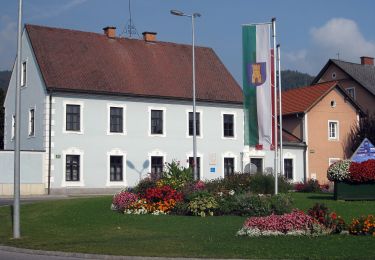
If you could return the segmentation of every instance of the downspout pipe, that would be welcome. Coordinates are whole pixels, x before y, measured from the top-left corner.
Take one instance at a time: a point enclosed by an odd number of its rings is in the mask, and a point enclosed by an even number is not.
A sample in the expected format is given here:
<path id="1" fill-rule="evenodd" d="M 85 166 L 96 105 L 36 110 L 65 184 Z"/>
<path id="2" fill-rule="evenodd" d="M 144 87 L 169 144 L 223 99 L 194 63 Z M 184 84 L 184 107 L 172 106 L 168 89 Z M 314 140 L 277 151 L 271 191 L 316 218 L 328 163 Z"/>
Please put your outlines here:
<path id="1" fill-rule="evenodd" d="M 48 195 L 50 195 L 51 185 L 51 147 L 51 139 L 52 117 L 52 90 L 49 95 L 49 118 L 48 133 L 49 137 L 48 144 Z"/>

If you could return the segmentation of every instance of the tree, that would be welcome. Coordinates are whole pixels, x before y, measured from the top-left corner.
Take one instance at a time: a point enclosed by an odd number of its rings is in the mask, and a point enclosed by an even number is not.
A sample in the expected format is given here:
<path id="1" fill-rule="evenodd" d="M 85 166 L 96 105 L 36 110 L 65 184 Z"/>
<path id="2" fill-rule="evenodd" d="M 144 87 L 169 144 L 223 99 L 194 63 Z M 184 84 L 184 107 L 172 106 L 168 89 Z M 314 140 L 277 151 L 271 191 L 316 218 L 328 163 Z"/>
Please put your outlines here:
<path id="1" fill-rule="evenodd" d="M 347 156 L 351 156 L 357 149 L 364 139 L 365 138 L 367 138 L 371 143 L 375 144 L 375 113 L 373 114 L 369 114 L 368 116 L 360 118 L 359 123 L 354 125 L 351 130 L 348 136 L 345 149 L 346 151 Z"/>

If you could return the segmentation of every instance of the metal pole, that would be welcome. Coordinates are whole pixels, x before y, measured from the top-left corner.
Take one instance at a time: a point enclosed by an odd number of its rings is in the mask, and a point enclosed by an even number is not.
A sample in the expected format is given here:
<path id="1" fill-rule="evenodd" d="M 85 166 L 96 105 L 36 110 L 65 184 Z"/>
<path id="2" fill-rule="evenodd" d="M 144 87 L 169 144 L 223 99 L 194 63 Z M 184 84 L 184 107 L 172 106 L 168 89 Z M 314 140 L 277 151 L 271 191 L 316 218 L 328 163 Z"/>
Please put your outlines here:
<path id="1" fill-rule="evenodd" d="M 284 168 L 283 149 L 283 140 L 282 135 L 283 131 L 282 116 L 282 98 L 281 79 L 281 61 L 280 56 L 281 58 L 280 48 L 280 44 L 277 45 L 277 49 L 278 69 L 278 82 L 279 102 L 279 115 L 280 135 L 280 141 L 279 139 L 280 147 L 280 172 L 281 176 L 284 176 Z"/>
<path id="2" fill-rule="evenodd" d="M 278 194 L 278 170 L 277 172 L 278 164 L 278 148 L 277 135 L 278 137 L 277 130 L 278 130 L 277 125 L 277 93 L 276 82 L 277 72 L 276 47 L 276 18 L 272 18 L 272 24 L 273 36 L 272 34 L 273 40 L 273 52 L 274 58 L 273 56 L 274 68 L 274 143 L 274 150 L 275 154 L 274 159 L 274 165 L 275 185 L 275 195 Z"/>
<path id="3" fill-rule="evenodd" d="M 191 17 L 192 25 L 192 70 L 193 80 L 193 150 L 194 170 L 193 168 L 194 174 L 194 180 L 198 180 L 197 161 L 197 153 L 196 132 L 196 103 L 195 82 L 195 32 L 194 15 L 193 13 Z"/>
<path id="4" fill-rule="evenodd" d="M 14 159 L 14 194 L 13 217 L 13 235 L 14 239 L 20 238 L 20 105 L 21 99 L 20 95 L 21 79 L 21 55 L 22 19 L 22 0 L 19 0 L 18 21 L 17 53 L 16 79 L 16 86 L 15 109 L 15 136 Z"/>

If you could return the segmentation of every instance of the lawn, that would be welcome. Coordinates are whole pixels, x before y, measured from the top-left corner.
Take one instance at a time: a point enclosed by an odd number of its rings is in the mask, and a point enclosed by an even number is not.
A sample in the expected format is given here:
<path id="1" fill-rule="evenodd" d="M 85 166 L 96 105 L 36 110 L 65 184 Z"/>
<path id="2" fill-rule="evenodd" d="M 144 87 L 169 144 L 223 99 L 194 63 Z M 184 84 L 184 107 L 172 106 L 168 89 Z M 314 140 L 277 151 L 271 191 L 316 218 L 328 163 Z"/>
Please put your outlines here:
<path id="1" fill-rule="evenodd" d="M 22 240 L 12 240 L 11 211 L 9 207 L 0 207 L 0 244 L 37 249 L 91 253 L 121 255 L 199 257 L 214 258 L 225 258 L 316 259 L 375 259 L 375 236 L 359 237 L 347 235 L 335 235 L 315 238 L 303 237 L 275 237 L 253 238 L 235 236 L 236 231 L 240 229 L 245 218 L 230 216 L 204 218 L 179 216 L 123 215 L 110 211 L 111 197 L 84 198 L 55 201 L 48 201 L 39 203 L 22 205 L 21 210 L 21 226 Z M 332 209 L 337 211 L 346 221 L 350 221 L 353 217 L 365 214 L 375 213 L 375 201 L 369 202 L 348 202 L 331 200 L 332 195 L 322 194 L 307 194 L 297 193 L 293 195 L 296 207 L 304 210 L 310 207 L 316 202 L 323 202 Z"/>

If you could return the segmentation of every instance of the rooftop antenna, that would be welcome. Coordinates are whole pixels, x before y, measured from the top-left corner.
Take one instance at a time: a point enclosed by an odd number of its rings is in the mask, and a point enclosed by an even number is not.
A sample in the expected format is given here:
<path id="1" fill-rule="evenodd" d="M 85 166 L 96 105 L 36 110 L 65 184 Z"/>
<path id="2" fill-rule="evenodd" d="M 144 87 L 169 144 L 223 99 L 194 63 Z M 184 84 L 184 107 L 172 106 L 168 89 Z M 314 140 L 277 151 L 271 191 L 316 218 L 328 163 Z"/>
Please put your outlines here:
<path id="1" fill-rule="evenodd" d="M 121 36 L 129 35 L 128 36 L 129 38 L 133 38 L 134 35 L 137 35 L 138 38 L 141 38 L 133 22 L 131 10 L 131 0 L 128 0 L 128 6 L 129 18 L 123 30 L 120 35 Z"/>
<path id="2" fill-rule="evenodd" d="M 340 60 L 340 53 L 338 52 L 335 54 L 337 55 L 337 59 Z"/>

